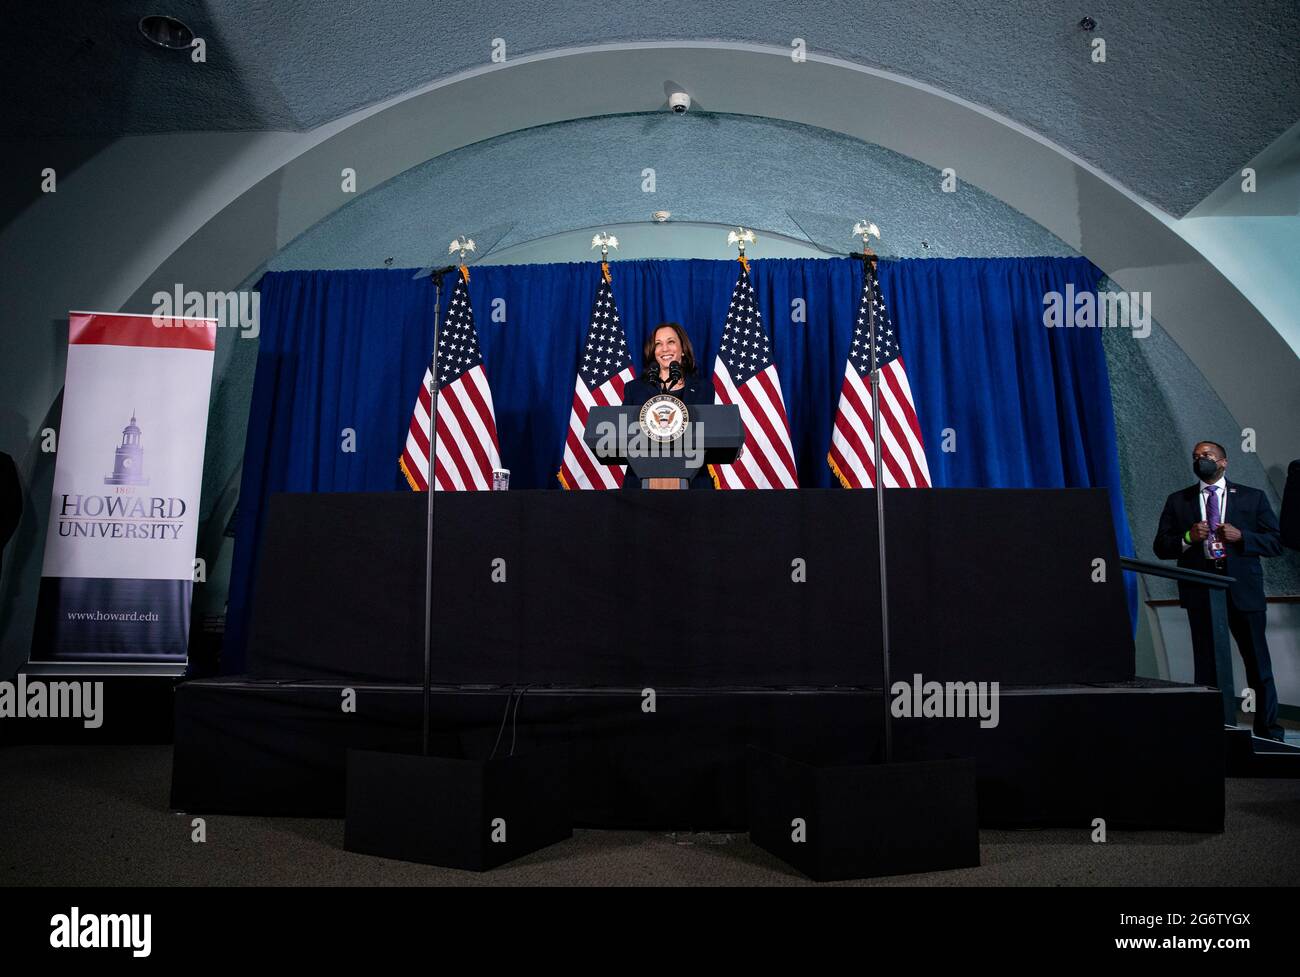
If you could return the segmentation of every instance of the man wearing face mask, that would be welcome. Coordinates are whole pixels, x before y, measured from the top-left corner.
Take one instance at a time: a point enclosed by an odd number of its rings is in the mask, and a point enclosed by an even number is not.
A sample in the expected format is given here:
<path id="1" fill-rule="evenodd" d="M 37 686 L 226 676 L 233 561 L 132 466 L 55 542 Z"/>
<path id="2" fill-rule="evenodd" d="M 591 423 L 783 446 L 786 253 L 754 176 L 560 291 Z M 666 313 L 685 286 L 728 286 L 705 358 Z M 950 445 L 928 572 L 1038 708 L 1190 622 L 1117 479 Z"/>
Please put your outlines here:
<path id="1" fill-rule="evenodd" d="M 1260 558 L 1280 555 L 1282 547 L 1278 522 L 1263 491 L 1226 480 L 1226 449 L 1212 441 L 1196 443 L 1191 457 L 1197 484 L 1171 494 L 1165 503 L 1153 547 L 1158 558 L 1176 560 L 1182 568 L 1222 574 L 1236 578 L 1227 593 L 1228 626 L 1243 658 L 1249 684 L 1255 692 L 1254 734 L 1281 741 L 1284 733 L 1277 720 L 1278 700 L 1265 633 L 1266 607 Z M 1180 605 L 1186 609 L 1192 634 L 1196 684 L 1217 686 L 1208 588 L 1201 584 L 1178 582 Z"/>

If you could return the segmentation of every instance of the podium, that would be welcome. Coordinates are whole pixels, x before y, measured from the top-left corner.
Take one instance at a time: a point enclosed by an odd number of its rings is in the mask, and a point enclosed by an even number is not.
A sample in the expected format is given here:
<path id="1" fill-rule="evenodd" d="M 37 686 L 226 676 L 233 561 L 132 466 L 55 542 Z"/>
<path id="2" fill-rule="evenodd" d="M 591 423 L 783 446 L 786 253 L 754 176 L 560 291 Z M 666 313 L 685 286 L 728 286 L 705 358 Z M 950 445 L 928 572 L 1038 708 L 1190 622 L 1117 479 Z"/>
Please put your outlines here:
<path id="1" fill-rule="evenodd" d="M 654 420 L 643 426 L 642 417 L 645 408 L 662 399 L 680 402 L 675 398 L 655 397 L 645 405 L 595 406 L 590 409 L 583 435 L 584 442 L 603 465 L 628 465 L 629 476 L 639 478 L 644 489 L 685 489 L 701 467 L 711 464 L 728 464 L 735 461 L 744 442 L 744 428 L 737 404 L 685 404 L 686 418 L 670 439 L 657 440 Z M 675 408 L 671 404 L 665 406 L 664 438 L 672 428 Z"/>

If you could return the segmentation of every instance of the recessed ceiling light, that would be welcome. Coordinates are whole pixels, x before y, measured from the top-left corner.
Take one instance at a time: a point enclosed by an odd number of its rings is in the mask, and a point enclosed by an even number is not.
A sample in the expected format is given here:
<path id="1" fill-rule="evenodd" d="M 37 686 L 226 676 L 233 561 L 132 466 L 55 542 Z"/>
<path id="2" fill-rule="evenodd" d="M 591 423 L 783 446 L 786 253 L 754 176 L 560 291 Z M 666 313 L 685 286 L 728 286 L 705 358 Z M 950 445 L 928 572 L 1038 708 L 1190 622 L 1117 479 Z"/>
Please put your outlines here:
<path id="1" fill-rule="evenodd" d="M 171 50 L 187 50 L 192 46 L 195 35 L 189 27 L 175 18 L 163 15 L 149 15 L 140 19 L 138 27 L 142 35 L 154 45 Z"/>

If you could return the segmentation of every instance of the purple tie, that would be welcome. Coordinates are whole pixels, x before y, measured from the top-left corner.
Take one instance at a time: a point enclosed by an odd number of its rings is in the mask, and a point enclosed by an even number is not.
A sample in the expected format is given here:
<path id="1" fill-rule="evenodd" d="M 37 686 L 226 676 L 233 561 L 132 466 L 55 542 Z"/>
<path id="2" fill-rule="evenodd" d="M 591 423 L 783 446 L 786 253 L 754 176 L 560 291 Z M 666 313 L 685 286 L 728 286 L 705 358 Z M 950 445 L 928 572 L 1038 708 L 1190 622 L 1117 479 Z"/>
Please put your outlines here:
<path id="1" fill-rule="evenodd" d="M 1205 488 L 1207 494 L 1206 505 L 1206 513 L 1210 534 L 1206 547 L 1208 553 L 1210 551 L 1211 545 L 1216 536 L 1220 521 L 1220 510 L 1216 485 Z"/>

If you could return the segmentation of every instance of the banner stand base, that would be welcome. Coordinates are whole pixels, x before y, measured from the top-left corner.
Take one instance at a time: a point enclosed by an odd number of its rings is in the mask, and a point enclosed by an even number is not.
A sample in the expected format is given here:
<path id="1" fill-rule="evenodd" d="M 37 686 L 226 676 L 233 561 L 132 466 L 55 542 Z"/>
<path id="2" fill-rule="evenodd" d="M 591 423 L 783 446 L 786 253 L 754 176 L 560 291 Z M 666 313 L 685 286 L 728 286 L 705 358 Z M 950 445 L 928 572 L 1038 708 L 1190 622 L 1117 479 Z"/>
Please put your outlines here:
<path id="1" fill-rule="evenodd" d="M 102 676 L 106 677 L 129 676 L 168 678 L 180 678 L 186 674 L 189 664 L 185 661 L 169 661 L 152 663 L 134 662 L 84 662 L 70 661 L 66 662 L 30 661 L 19 669 L 20 673 L 30 676 L 74 676 L 85 677 Z"/>

